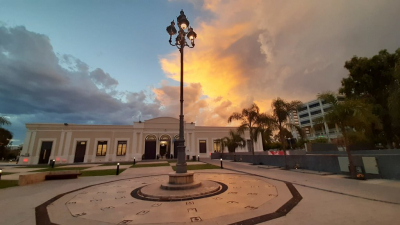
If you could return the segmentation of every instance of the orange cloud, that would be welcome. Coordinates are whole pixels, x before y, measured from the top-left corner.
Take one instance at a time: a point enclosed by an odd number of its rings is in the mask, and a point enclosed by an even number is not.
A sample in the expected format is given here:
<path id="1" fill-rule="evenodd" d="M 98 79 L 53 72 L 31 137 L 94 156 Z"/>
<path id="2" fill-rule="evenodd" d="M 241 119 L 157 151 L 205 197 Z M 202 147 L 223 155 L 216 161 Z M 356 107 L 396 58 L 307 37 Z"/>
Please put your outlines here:
<path id="1" fill-rule="evenodd" d="M 314 99 L 317 93 L 328 90 L 336 91 L 340 85 L 340 79 L 348 74 L 343 68 L 343 63 L 355 54 L 369 55 L 371 51 L 366 50 L 365 46 L 371 46 L 375 49 L 383 49 L 379 41 L 391 35 L 392 29 L 382 32 L 371 32 L 370 27 L 381 27 L 389 22 L 394 26 L 398 26 L 393 21 L 400 19 L 395 9 L 400 3 L 387 4 L 377 1 L 366 4 L 359 0 L 351 1 L 332 1 L 328 3 L 324 1 L 287 1 L 239 0 L 235 1 L 205 0 L 201 7 L 198 2 L 193 4 L 196 9 L 203 10 L 213 14 L 212 19 L 199 17 L 192 21 L 193 27 L 198 36 L 195 49 L 184 48 L 184 81 L 187 89 L 195 89 L 194 97 L 185 92 L 185 98 L 191 98 L 189 102 L 185 102 L 187 117 L 202 125 L 224 125 L 231 112 L 238 111 L 254 102 L 258 104 L 262 111 L 270 111 L 271 101 L 278 97 L 288 100 L 308 101 Z M 180 81 L 180 53 L 176 50 L 170 54 L 160 58 L 160 64 L 167 77 Z M 162 113 L 167 114 L 173 112 L 166 110 L 174 103 L 171 97 L 170 86 L 165 85 L 153 90 L 161 104 L 166 108 Z M 386 20 L 375 16 L 377 9 L 388 12 Z M 361 45 L 353 37 L 363 37 L 368 45 Z M 375 35 L 383 37 L 378 39 Z"/>

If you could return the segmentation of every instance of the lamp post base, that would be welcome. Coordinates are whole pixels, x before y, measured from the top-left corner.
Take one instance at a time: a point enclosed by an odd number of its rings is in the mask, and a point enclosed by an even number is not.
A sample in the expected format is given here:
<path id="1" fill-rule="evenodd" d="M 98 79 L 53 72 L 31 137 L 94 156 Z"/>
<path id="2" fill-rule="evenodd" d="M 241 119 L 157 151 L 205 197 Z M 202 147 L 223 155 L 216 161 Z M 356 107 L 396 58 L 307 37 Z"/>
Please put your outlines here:
<path id="1" fill-rule="evenodd" d="M 187 166 L 186 161 L 185 163 L 180 165 L 176 164 L 176 173 L 187 173 Z"/>

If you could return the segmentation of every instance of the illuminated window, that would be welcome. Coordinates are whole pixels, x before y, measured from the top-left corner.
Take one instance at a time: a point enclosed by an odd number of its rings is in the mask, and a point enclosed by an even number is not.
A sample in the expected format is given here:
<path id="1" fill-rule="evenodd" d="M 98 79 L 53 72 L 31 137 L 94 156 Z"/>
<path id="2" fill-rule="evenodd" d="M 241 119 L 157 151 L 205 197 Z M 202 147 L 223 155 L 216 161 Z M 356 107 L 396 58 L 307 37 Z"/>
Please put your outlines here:
<path id="1" fill-rule="evenodd" d="M 214 140 L 214 145 L 213 143 L 214 151 L 215 152 L 221 152 L 221 141 L 219 140 Z"/>
<path id="2" fill-rule="evenodd" d="M 104 156 L 106 155 L 107 147 L 107 141 L 99 141 L 98 144 L 96 156 Z"/>
<path id="3" fill-rule="evenodd" d="M 127 141 L 118 141 L 117 150 L 117 156 L 124 156 L 126 155 Z"/>
<path id="4" fill-rule="evenodd" d="M 207 152 L 206 145 L 206 140 L 200 140 L 199 143 L 199 147 L 200 153 L 206 153 Z"/>

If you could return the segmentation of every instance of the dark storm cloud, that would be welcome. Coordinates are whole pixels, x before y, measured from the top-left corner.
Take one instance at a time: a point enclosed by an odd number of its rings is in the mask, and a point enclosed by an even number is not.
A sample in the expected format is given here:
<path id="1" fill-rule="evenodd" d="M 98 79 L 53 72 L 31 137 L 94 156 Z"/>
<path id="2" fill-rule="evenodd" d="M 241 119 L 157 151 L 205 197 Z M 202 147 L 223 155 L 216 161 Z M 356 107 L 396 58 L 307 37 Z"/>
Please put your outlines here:
<path id="1" fill-rule="evenodd" d="M 45 122 L 50 123 L 65 123 L 124 124 L 131 124 L 133 120 L 137 120 L 140 115 L 143 120 L 157 116 L 159 112 L 159 105 L 155 103 L 146 103 L 146 96 L 143 92 L 135 93 L 130 92 L 120 93 L 114 90 L 119 82 L 99 68 L 90 72 L 87 64 L 69 55 L 57 56 L 54 52 L 49 39 L 44 35 L 29 31 L 23 26 L 9 28 L 2 26 L 0 32 L 0 113 L 11 117 L 13 121 L 20 119 L 27 123 Z M 15 133 L 21 133 L 18 129 Z"/>
<path id="2" fill-rule="evenodd" d="M 102 69 L 98 68 L 91 72 L 90 71 L 90 76 L 96 84 L 100 85 L 105 88 L 107 89 L 111 89 L 115 88 L 118 84 L 118 81 L 113 78 L 107 73 L 105 73 Z"/>

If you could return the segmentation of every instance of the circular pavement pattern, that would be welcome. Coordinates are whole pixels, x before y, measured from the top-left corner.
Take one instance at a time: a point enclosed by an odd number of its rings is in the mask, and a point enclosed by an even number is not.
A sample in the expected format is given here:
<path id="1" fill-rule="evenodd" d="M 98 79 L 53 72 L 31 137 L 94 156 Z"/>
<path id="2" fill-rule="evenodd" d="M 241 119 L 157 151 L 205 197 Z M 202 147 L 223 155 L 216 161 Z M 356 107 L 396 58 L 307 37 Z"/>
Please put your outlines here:
<path id="1" fill-rule="evenodd" d="M 224 192 L 208 197 L 196 199 L 187 199 L 183 201 L 150 201 L 138 199 L 131 196 L 132 191 L 141 187 L 157 183 L 168 181 L 168 175 L 160 175 L 137 178 L 126 179 L 92 186 L 67 193 L 48 201 L 45 209 L 52 224 L 153 224 L 205 222 L 229 221 L 233 219 L 237 222 L 250 218 L 276 212 L 285 203 L 293 197 L 283 183 L 279 188 L 286 188 L 280 197 L 277 186 L 270 183 L 267 179 L 245 174 L 237 174 L 195 173 L 195 179 L 199 181 L 213 181 L 224 184 L 226 187 Z M 38 206 L 36 215 L 38 218 Z"/>

